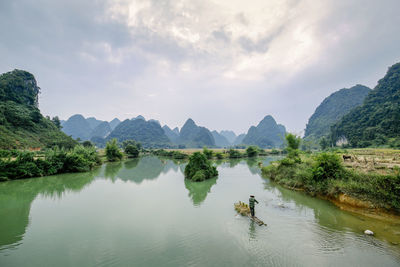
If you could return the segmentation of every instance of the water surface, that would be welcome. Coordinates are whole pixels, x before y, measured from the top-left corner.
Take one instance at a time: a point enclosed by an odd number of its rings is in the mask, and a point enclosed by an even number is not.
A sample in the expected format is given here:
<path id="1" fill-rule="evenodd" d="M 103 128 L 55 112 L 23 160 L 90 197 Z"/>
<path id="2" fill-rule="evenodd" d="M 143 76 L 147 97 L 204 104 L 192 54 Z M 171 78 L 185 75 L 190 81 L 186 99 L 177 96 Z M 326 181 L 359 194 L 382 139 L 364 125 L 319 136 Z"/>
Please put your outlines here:
<path id="1" fill-rule="evenodd" d="M 109 163 L 89 173 L 71 174 L 0 183 L 0 266 L 314 266 L 400 266 L 400 254 L 400 222 L 382 222 L 339 210 L 329 202 L 311 197 L 299 192 L 287 190 L 261 177 L 257 163 L 262 160 L 265 165 L 274 158 L 262 158 L 254 160 L 217 161 L 219 177 L 199 183 L 190 182 L 183 177 L 184 163 L 155 157 L 142 158 L 118 163 Z M 266 222 L 269 226 L 258 226 L 245 217 L 238 216 L 233 209 L 233 202 L 247 201 L 250 194 L 254 194 L 260 203 L 256 207 L 256 215 Z M 376 232 L 375 238 L 363 235 L 365 228 Z"/>

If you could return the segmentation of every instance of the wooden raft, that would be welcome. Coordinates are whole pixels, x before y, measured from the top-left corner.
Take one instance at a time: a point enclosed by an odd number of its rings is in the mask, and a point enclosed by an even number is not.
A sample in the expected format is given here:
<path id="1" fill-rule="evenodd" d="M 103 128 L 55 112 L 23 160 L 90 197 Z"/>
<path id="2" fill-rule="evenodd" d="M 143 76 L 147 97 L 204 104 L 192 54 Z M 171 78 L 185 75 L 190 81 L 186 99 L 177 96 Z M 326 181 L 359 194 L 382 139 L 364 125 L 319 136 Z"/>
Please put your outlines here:
<path id="1" fill-rule="evenodd" d="M 260 226 L 265 225 L 265 226 L 268 225 L 261 220 L 255 216 L 253 217 L 251 216 L 250 209 L 248 205 L 249 204 L 244 203 L 240 201 L 239 202 L 234 204 L 235 210 L 240 214 L 243 216 L 245 216 L 249 217 L 249 218 Z"/>

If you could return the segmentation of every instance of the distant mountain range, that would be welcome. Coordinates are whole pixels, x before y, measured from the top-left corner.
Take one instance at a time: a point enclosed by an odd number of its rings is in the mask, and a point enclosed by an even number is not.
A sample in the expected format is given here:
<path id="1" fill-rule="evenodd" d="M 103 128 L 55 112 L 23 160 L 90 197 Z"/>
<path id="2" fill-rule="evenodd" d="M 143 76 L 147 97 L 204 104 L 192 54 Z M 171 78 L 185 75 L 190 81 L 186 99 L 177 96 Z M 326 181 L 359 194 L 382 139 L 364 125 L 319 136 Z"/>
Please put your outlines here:
<path id="1" fill-rule="evenodd" d="M 243 138 L 242 143 L 248 145 L 254 145 L 258 146 L 262 148 L 271 148 L 280 147 L 283 145 L 286 132 L 285 126 L 276 123 L 276 122 L 272 116 L 268 115 L 262 120 L 260 122 L 257 126 L 251 126 L 248 131 L 245 137 Z"/>
<path id="2" fill-rule="evenodd" d="M 282 144 L 282 137 L 285 133 L 285 129 L 282 125 L 277 125 L 274 119 L 270 116 L 266 116 L 257 127 L 253 126 L 250 128 L 248 134 L 240 134 L 238 137 L 233 131 L 225 130 L 219 132 L 215 130 L 211 131 L 205 127 L 199 126 L 190 118 L 185 122 L 180 131 L 178 127 L 172 129 L 167 125 L 161 126 L 159 121 L 151 119 L 147 120 L 141 115 L 121 122 L 116 118 L 110 122 L 99 120 L 93 117 L 86 118 L 79 114 L 71 116 L 67 121 L 62 121 L 63 131 L 74 138 L 82 140 L 90 140 L 99 146 L 103 147 L 108 140 L 115 138 L 120 142 L 130 139 L 141 142 L 144 147 L 170 148 L 179 147 L 195 148 L 210 147 L 215 147 L 226 148 L 241 145 L 257 145 L 261 147 L 280 147 Z"/>
<path id="3" fill-rule="evenodd" d="M 76 140 L 78 138 L 83 141 L 86 140 L 90 140 L 97 137 L 106 138 L 117 125 L 120 124 L 120 120 L 116 118 L 110 122 L 98 120 L 94 117 L 86 118 L 79 114 L 71 116 L 67 121 L 61 121 L 62 131 Z"/>

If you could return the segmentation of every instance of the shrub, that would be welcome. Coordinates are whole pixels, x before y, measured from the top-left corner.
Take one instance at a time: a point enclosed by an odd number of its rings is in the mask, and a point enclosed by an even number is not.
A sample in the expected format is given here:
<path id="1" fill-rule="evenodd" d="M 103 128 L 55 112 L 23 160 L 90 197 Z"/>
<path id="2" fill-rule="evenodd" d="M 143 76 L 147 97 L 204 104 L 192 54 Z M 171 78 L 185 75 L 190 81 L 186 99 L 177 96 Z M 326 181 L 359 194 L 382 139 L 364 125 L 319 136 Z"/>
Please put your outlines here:
<path id="1" fill-rule="evenodd" d="M 216 155 L 217 159 L 223 159 L 224 157 L 222 153 L 221 152 L 217 152 Z"/>
<path id="2" fill-rule="evenodd" d="M 135 158 L 139 156 L 139 149 L 134 145 L 128 144 L 130 145 L 127 145 L 124 149 L 125 153 L 129 156 L 127 157 L 131 157 Z"/>
<path id="3" fill-rule="evenodd" d="M 314 180 L 319 181 L 325 180 L 328 179 L 337 179 L 342 177 L 343 173 L 344 170 L 339 157 L 337 154 L 331 153 L 321 153 L 317 155 L 316 155 L 314 159 L 315 161 L 313 168 L 313 176 Z"/>
<path id="4" fill-rule="evenodd" d="M 203 153 L 207 158 L 208 159 L 212 159 L 213 155 L 213 151 L 212 150 L 208 150 L 207 147 L 203 147 Z"/>
<path id="5" fill-rule="evenodd" d="M 186 178 L 191 179 L 193 180 L 194 176 L 197 181 L 203 179 L 203 180 L 208 179 L 214 177 L 218 175 L 218 170 L 217 172 L 216 167 L 211 165 L 211 163 L 204 154 L 199 152 L 195 152 L 194 154 L 190 156 L 189 161 L 189 162 L 186 166 L 184 172 Z M 200 172 L 197 171 L 202 171 Z M 204 179 L 203 178 L 204 175 Z"/>
<path id="6" fill-rule="evenodd" d="M 259 151 L 258 147 L 254 146 L 250 146 L 246 149 L 246 153 L 248 157 L 254 157 L 258 155 L 258 151 Z"/>
<path id="7" fill-rule="evenodd" d="M 123 155 L 120 150 L 117 143 L 117 141 L 115 138 L 110 141 L 107 142 L 105 150 L 106 157 L 108 161 L 117 161 L 122 159 L 123 157 Z"/>
<path id="8" fill-rule="evenodd" d="M 229 154 L 229 158 L 241 158 L 242 156 L 240 152 L 236 150 L 232 149 L 229 149 L 228 154 Z"/>
<path id="9" fill-rule="evenodd" d="M 206 173 L 202 170 L 198 170 L 192 178 L 192 181 L 198 182 L 199 181 L 204 181 L 206 177 L 205 174 Z"/>
<path id="10" fill-rule="evenodd" d="M 40 158 L 38 158 L 38 153 L 36 154 L 32 152 L 18 151 L 18 155 L 14 160 L 10 158 L 6 159 L 0 159 L 0 180 L 5 180 L 35 177 L 67 172 L 76 172 L 89 171 L 96 165 L 101 163 L 99 156 L 94 148 L 86 148 L 80 145 L 67 152 L 63 149 L 56 147 L 52 149 L 48 149 L 45 153 L 41 153 Z"/>

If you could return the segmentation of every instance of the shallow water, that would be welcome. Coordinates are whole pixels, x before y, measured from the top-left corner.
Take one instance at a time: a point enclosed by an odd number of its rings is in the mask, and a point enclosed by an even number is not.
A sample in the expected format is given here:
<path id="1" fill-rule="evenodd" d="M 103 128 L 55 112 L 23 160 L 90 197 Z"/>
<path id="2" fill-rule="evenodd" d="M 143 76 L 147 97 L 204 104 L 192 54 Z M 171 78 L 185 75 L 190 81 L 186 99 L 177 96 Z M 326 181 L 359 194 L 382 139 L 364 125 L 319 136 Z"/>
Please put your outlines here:
<path id="1" fill-rule="evenodd" d="M 153 157 L 145 157 L 120 163 L 109 163 L 89 173 L 71 174 L 0 183 L 0 266 L 314 266 L 400 266 L 400 258 L 400 222 L 382 222 L 339 210 L 331 203 L 308 196 L 303 193 L 287 190 L 261 177 L 257 163 L 262 160 L 265 165 L 274 158 L 260 158 L 256 160 L 236 160 L 225 162 L 216 162 L 220 177 L 200 183 L 193 183 L 183 178 L 184 163 Z M 260 203 L 256 207 L 256 215 L 269 226 L 258 226 L 245 217 L 238 216 L 233 209 L 234 201 L 247 201 L 250 194 L 254 194 Z M 365 228 L 376 232 L 375 238 L 363 235 Z"/>

